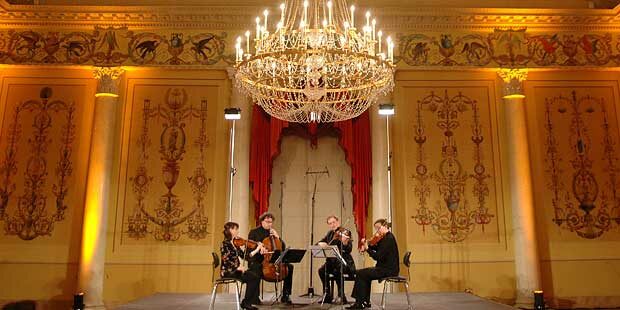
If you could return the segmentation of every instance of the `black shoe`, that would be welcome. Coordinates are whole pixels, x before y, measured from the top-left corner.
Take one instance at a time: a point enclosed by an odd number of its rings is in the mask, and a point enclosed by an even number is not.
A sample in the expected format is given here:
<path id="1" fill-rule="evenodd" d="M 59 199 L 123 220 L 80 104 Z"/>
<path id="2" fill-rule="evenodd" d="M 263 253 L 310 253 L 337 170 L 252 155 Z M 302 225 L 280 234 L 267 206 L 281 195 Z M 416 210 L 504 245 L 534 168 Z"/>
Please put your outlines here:
<path id="1" fill-rule="evenodd" d="M 365 308 L 363 304 L 356 302 L 350 306 L 346 307 L 346 309 L 358 310 L 363 309 Z"/>
<path id="2" fill-rule="evenodd" d="M 286 305 L 291 305 L 292 303 L 291 299 L 290 299 L 289 295 L 284 295 L 282 296 L 280 301 L 283 303 L 288 304 Z"/>
<path id="3" fill-rule="evenodd" d="M 243 309 L 250 310 L 258 310 L 258 308 L 247 302 L 242 302 L 241 304 L 241 308 Z"/>
<path id="4" fill-rule="evenodd" d="M 372 304 L 371 306 L 370 302 L 367 302 L 365 301 L 361 303 L 362 307 L 365 308 L 372 308 Z"/>
<path id="5" fill-rule="evenodd" d="M 331 295 L 325 295 L 325 298 L 323 299 L 323 303 L 328 304 L 332 304 L 333 302 L 333 296 Z"/>

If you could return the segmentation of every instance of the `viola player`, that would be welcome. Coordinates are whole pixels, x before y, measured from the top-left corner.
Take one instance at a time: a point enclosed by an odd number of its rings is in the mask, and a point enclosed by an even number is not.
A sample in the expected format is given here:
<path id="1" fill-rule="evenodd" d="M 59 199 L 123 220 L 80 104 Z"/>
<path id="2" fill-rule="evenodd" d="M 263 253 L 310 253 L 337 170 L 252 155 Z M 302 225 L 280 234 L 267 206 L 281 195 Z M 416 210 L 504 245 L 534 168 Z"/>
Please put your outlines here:
<path id="1" fill-rule="evenodd" d="M 245 258 L 245 255 L 252 257 L 258 254 L 263 248 L 262 244 L 258 243 L 257 248 L 250 252 L 247 248 L 244 250 L 234 245 L 234 239 L 237 238 L 239 225 L 234 222 L 227 222 L 224 226 L 223 235 L 225 236 L 220 249 L 221 253 L 221 267 L 220 276 L 223 277 L 240 279 L 244 283 L 246 283 L 246 289 L 244 298 L 241 304 L 241 308 L 254 310 L 259 308 L 254 307 L 255 301 L 259 299 L 259 288 L 260 276 L 254 272 L 241 265 L 240 258 Z"/>
<path id="2" fill-rule="evenodd" d="M 279 236 L 276 230 L 272 227 L 276 217 L 271 213 L 268 212 L 263 214 L 259 218 L 259 226 L 251 230 L 248 236 L 248 239 L 258 242 L 262 242 L 263 240 L 271 235 L 279 239 Z M 293 264 L 286 264 L 288 271 L 287 276 L 282 280 L 284 281 L 281 302 L 288 304 L 292 304 L 290 297 L 292 290 L 293 268 Z M 249 265 L 250 270 L 262 277 L 263 276 L 262 269 L 262 265 L 264 258 L 265 251 L 264 249 L 249 260 L 250 264 Z M 252 304 L 261 304 L 258 295 L 255 300 L 252 301 Z M 284 242 L 281 240 L 283 248 L 285 248 Z"/>
<path id="3" fill-rule="evenodd" d="M 343 272 L 352 276 L 355 272 L 355 266 L 354 261 L 351 255 L 352 248 L 351 231 L 341 227 L 339 219 L 334 215 L 329 215 L 326 220 L 329 230 L 325 236 L 318 242 L 318 245 L 325 246 L 337 246 L 341 255 L 344 259 L 347 265 L 342 267 Z M 346 303 L 346 298 L 344 294 L 344 286 L 341 282 L 341 262 L 336 258 L 327 258 L 325 264 L 319 268 L 318 273 L 323 285 L 323 291 L 326 296 L 324 300 L 325 303 L 332 303 L 333 299 L 331 292 L 330 282 L 328 280 L 328 275 L 330 274 L 334 275 L 337 280 L 338 291 L 340 294 L 343 303 Z"/>
<path id="4" fill-rule="evenodd" d="M 356 300 L 354 304 L 346 308 L 349 309 L 358 309 L 371 308 L 370 300 L 371 284 L 372 280 L 376 280 L 384 277 L 395 276 L 399 275 L 399 253 L 396 240 L 389 228 L 390 225 L 386 219 L 379 219 L 375 221 L 374 226 L 376 233 L 374 237 L 378 240 L 375 245 L 367 246 L 363 238 L 361 251 L 366 251 L 376 262 L 375 267 L 361 269 L 356 272 L 356 278 L 353 290 L 352 295 Z"/>

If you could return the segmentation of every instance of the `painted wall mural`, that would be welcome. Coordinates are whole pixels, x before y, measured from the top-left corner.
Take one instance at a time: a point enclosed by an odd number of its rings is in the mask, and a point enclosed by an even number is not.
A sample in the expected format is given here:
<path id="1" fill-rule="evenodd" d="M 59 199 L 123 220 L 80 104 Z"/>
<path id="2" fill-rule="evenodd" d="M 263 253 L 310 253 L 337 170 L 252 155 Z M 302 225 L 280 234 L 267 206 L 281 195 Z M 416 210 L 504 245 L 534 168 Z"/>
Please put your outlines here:
<path id="1" fill-rule="evenodd" d="M 207 235 L 208 217 L 205 211 L 205 198 L 210 180 L 207 176 L 205 165 L 207 148 L 209 144 L 207 133 L 207 102 L 203 99 L 198 106 L 189 104 L 187 92 L 181 88 L 169 88 L 162 104 L 153 105 L 150 100 L 145 100 L 142 106 L 140 133 L 136 142 L 137 167 L 129 179 L 134 199 L 134 207 L 127 218 L 126 233 L 130 238 L 141 239 L 150 234 L 157 241 L 176 241 L 183 235 L 194 240 L 204 239 Z M 184 196 L 179 194 L 179 187 L 191 187 L 191 201 L 183 200 Z M 192 171 L 182 173 L 181 169 L 189 164 L 194 167 Z M 197 131 L 188 130 L 188 126 L 195 122 L 198 122 Z M 183 174 L 189 175 L 184 179 L 179 177 Z M 192 162 L 192 158 L 198 159 Z"/>
<path id="2" fill-rule="evenodd" d="M 8 119 L 8 127 L 6 131 L 6 146 L 0 166 L 0 221 L 4 223 L 4 230 L 7 235 L 14 235 L 24 240 L 32 240 L 40 236 L 48 236 L 52 234 L 55 223 L 63 220 L 68 206 L 65 200 L 70 190 L 69 184 L 73 169 L 72 157 L 75 134 L 75 104 L 51 99 L 53 89 L 46 87 L 40 91 L 40 100 L 28 100 L 16 105 Z M 52 152 L 57 152 L 57 162 L 51 162 Z M 52 128 L 60 128 L 59 135 L 51 134 Z M 23 184 L 18 184 L 16 179 L 23 180 Z M 49 192 L 48 182 L 53 183 Z M 17 174 L 23 175 L 20 179 Z"/>
<path id="3" fill-rule="evenodd" d="M 552 194 L 550 198 L 554 212 L 553 222 L 559 226 L 572 232 L 583 238 L 594 239 L 620 224 L 620 167 L 618 159 L 618 136 L 617 127 L 612 125 L 615 115 L 606 102 L 605 98 L 598 98 L 572 91 L 569 96 L 558 96 L 545 99 L 545 139 L 547 185 Z M 567 141 L 564 137 L 566 132 L 569 136 Z"/>
<path id="4" fill-rule="evenodd" d="M 445 241 L 460 242 L 464 240 L 478 227 L 484 231 L 485 226 L 493 220 L 494 215 L 489 211 L 487 199 L 489 195 L 489 184 L 491 177 L 483 160 L 484 154 L 482 144 L 486 142 L 477 101 L 461 93 L 454 94 L 445 89 L 444 95 L 432 92 L 417 102 L 414 130 L 415 134 L 414 139 L 417 146 L 417 162 L 413 177 L 415 181 L 414 190 L 418 206 L 413 217 L 416 224 L 422 226 L 424 232 L 428 226 Z M 467 127 L 463 119 L 471 117 L 469 141 L 457 138 L 456 133 L 466 131 Z M 427 145 L 431 136 L 442 140 L 434 146 Z M 471 149 L 472 161 L 463 158 L 467 148 Z M 440 156 L 440 160 L 432 160 L 436 155 Z M 467 163 L 472 163 L 474 167 L 466 167 Z M 431 201 L 431 196 L 436 197 L 437 201 Z M 465 192 L 470 190 L 470 196 Z M 431 130 L 436 134 L 430 135 Z M 469 147 L 463 145 L 471 143 Z"/>
<path id="5" fill-rule="evenodd" d="M 234 63 L 234 51 L 228 47 L 231 39 L 225 32 L 215 33 L 189 30 L 177 31 L 135 31 L 124 28 L 97 28 L 92 31 L 62 31 L 8 30 L 0 31 L 0 62 L 8 64 L 61 64 L 110 66 L 133 65 L 171 66 L 182 65 L 198 66 L 227 65 Z M 395 60 L 402 66 L 422 66 L 443 67 L 456 66 L 479 67 L 539 67 L 616 66 L 620 64 L 620 36 L 609 33 L 528 33 L 525 28 L 511 29 L 498 29 L 491 33 L 480 32 L 418 33 L 406 33 L 397 35 L 398 48 Z"/>
<path id="6" fill-rule="evenodd" d="M 27 64 L 77 64 L 105 66 L 136 65 L 212 65 L 221 61 L 230 61 L 225 54 L 226 44 L 226 33 L 217 34 L 196 32 L 188 33 L 175 32 L 167 33 L 138 32 L 130 31 L 125 28 L 121 29 L 107 28 L 98 28 L 90 32 L 81 31 L 67 32 L 52 31 L 46 32 L 40 32 L 31 30 L 23 31 L 8 30 L 0 33 L 0 63 Z"/>
<path id="7" fill-rule="evenodd" d="M 575 66 L 615 66 L 620 64 L 620 44 L 617 37 L 609 33 L 592 34 L 582 33 L 527 33 L 525 29 L 510 29 L 506 30 L 497 30 L 493 33 L 485 34 L 407 34 L 398 36 L 400 54 L 398 58 L 410 66 L 461 66 L 484 67 L 552 67 Z"/>

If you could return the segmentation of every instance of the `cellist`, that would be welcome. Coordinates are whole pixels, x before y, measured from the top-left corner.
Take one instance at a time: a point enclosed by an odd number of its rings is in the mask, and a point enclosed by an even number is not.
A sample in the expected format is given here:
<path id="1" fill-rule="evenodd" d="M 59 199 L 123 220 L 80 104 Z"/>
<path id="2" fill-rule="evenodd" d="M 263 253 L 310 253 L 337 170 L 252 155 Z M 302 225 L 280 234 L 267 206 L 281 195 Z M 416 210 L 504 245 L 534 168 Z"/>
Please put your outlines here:
<path id="1" fill-rule="evenodd" d="M 352 295 L 356 300 L 354 304 L 346 308 L 349 309 L 358 309 L 371 308 L 370 299 L 371 285 L 371 281 L 391 276 L 397 276 L 399 273 L 399 252 L 395 237 L 390 231 L 389 224 L 386 219 L 379 219 L 374 222 L 374 227 L 376 231 L 370 246 L 365 244 L 365 239 L 362 239 L 362 244 L 360 251 L 368 253 L 377 263 L 374 267 L 357 270 L 355 283 L 353 288 Z"/>
<path id="2" fill-rule="evenodd" d="M 268 212 L 263 214 L 259 217 L 259 226 L 251 230 L 248 236 L 248 239 L 258 242 L 262 242 L 263 240 L 271 235 L 279 239 L 279 236 L 276 230 L 272 228 L 273 224 L 275 220 L 275 216 L 271 213 Z M 288 269 L 288 275 L 283 280 L 284 282 L 281 303 L 292 304 L 290 297 L 292 290 L 293 268 L 293 264 L 286 264 Z M 264 258 L 265 250 L 263 249 L 260 253 L 256 255 L 249 260 L 249 269 L 262 276 L 262 263 Z M 251 304 L 260 304 L 260 300 L 254 300 Z M 283 248 L 285 248 L 284 243 L 282 240 Z"/>

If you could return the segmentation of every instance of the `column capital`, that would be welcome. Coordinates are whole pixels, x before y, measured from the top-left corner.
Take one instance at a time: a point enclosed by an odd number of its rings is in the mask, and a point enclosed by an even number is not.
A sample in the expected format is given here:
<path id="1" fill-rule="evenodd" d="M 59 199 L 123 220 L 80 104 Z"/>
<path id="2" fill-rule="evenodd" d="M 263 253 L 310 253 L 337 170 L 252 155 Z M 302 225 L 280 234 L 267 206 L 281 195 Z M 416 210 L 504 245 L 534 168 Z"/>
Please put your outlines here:
<path id="1" fill-rule="evenodd" d="M 93 71 L 93 76 L 98 80 L 97 91 L 95 95 L 97 97 L 105 96 L 112 97 L 118 97 L 119 92 L 118 89 L 118 80 L 125 70 L 120 67 L 95 67 Z"/>
<path id="2" fill-rule="evenodd" d="M 235 78 L 235 75 L 236 71 L 234 67 L 227 67 L 226 70 L 228 74 L 229 79 L 234 82 Z"/>
<path id="3" fill-rule="evenodd" d="M 527 78 L 528 70 L 526 69 L 518 69 L 513 68 L 509 69 L 499 69 L 497 72 L 498 76 L 502 79 L 504 83 L 503 92 L 503 98 L 507 99 L 512 98 L 524 98 L 523 83 Z"/>

